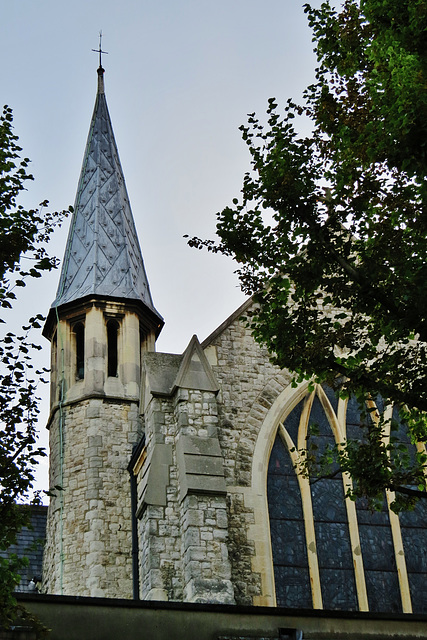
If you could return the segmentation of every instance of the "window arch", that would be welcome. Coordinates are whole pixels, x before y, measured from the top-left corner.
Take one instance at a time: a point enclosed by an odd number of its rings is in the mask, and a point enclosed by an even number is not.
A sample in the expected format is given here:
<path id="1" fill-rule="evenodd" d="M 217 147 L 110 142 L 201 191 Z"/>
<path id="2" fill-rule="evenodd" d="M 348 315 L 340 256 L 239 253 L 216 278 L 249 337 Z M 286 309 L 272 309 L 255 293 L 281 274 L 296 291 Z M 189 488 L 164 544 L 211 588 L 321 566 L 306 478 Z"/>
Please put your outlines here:
<path id="1" fill-rule="evenodd" d="M 360 437 L 360 412 L 355 401 L 338 400 L 332 390 L 316 385 L 311 392 L 306 384 L 292 391 L 288 387 L 275 401 L 262 425 L 255 453 L 256 465 L 253 470 L 253 488 L 260 487 L 259 461 L 264 458 L 267 468 L 267 517 L 271 539 L 271 560 L 274 571 L 272 583 L 277 605 L 350 610 L 355 609 L 377 611 L 411 611 L 408 578 L 399 519 L 389 510 L 390 496 L 385 499 L 383 510 L 372 514 L 360 499 L 356 503 L 344 498 L 345 488 L 351 480 L 341 475 L 312 484 L 295 472 L 297 449 L 303 449 L 307 437 L 316 439 L 316 443 L 320 448 L 328 442 L 343 442 L 346 436 Z M 317 435 L 307 433 L 309 421 L 318 423 Z M 269 583 L 268 570 L 263 578 Z"/>

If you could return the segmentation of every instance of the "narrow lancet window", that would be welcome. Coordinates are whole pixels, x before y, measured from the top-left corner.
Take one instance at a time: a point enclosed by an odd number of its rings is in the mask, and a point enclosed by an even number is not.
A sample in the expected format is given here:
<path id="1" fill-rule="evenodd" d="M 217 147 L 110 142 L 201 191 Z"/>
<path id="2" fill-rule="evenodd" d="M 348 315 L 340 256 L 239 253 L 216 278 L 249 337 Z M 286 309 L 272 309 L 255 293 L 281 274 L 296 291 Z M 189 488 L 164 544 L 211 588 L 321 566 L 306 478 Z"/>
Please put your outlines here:
<path id="1" fill-rule="evenodd" d="M 57 398 L 57 335 L 56 330 L 52 338 L 51 355 L 51 400 L 55 401 Z"/>
<path id="2" fill-rule="evenodd" d="M 119 325 L 116 320 L 109 320 L 107 324 L 107 332 L 108 354 L 108 377 L 117 377 L 118 369 L 118 337 Z"/>
<path id="3" fill-rule="evenodd" d="M 84 379 L 85 359 L 85 330 L 83 322 L 79 322 L 74 326 L 73 330 L 75 334 L 76 358 L 76 378 L 80 380 Z"/>

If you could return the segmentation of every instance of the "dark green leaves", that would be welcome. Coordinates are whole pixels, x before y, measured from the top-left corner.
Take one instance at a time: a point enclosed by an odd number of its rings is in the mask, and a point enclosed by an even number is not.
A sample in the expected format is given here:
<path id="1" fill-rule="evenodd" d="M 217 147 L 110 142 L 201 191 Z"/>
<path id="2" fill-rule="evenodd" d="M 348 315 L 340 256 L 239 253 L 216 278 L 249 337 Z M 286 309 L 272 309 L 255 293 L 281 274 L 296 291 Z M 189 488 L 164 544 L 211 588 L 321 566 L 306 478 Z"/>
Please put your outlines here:
<path id="1" fill-rule="evenodd" d="M 0 338 L 0 550 L 4 551 L 15 542 L 17 533 L 24 524 L 28 524 L 28 513 L 16 502 L 30 499 L 34 480 L 34 468 L 40 458 L 47 454 L 37 446 L 37 421 L 39 413 L 37 390 L 43 372 L 33 371 L 32 354 L 40 347 L 31 340 L 30 332 L 41 327 L 43 317 L 39 314 L 31 318 L 19 336 L 8 330 Z M 48 255 L 44 246 L 53 230 L 67 212 L 51 213 L 45 210 L 47 202 L 43 202 L 38 209 L 26 210 L 17 203 L 18 196 L 33 177 L 27 173 L 28 159 L 19 160 L 20 148 L 12 128 L 12 111 L 6 106 L 0 119 L 0 305 L 4 310 L 10 308 L 16 297 L 15 289 L 24 287 L 28 278 L 41 278 L 42 272 L 56 267 L 58 261 Z M 16 612 L 16 602 L 11 595 L 19 581 L 19 572 L 24 562 L 13 555 L 7 558 L 0 558 L 0 625 L 8 625 Z M 0 321 L 5 327 L 5 320 L 1 317 Z"/>
<path id="2" fill-rule="evenodd" d="M 386 402 L 400 406 L 412 438 L 427 440 L 427 356 L 427 44 L 427 4 L 422 0 L 346 0 L 338 11 L 325 1 L 318 9 L 304 5 L 313 34 L 318 62 L 315 83 L 306 89 L 302 105 L 289 100 L 282 111 L 272 97 L 268 103 L 266 124 L 252 112 L 241 132 L 250 154 L 251 169 L 244 177 L 241 196 L 217 215 L 218 243 L 191 239 L 190 244 L 236 257 L 242 290 L 255 295 L 256 305 L 249 320 L 255 339 L 269 348 L 274 363 L 295 373 L 295 381 L 314 377 L 320 382 L 334 383 L 338 374 L 342 382 L 341 393 L 362 398 L 381 395 Z M 375 476 L 381 491 L 387 487 L 413 498 L 405 484 L 426 485 L 416 469 L 404 479 L 401 472 L 403 449 L 385 449 L 377 432 L 366 435 L 372 451 L 350 444 L 340 462 L 353 474 L 359 469 L 373 470 L 373 481 L 358 480 L 359 490 L 375 495 Z M 311 120 L 312 132 L 305 137 L 298 132 L 300 115 Z"/>

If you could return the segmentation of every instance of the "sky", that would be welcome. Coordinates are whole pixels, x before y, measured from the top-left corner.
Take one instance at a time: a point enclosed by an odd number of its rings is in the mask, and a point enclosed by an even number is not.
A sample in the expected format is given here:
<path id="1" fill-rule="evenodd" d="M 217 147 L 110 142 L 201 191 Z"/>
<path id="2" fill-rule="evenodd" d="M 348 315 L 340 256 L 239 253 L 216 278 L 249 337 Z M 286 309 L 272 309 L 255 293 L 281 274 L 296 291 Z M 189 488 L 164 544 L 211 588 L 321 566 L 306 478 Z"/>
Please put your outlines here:
<path id="1" fill-rule="evenodd" d="M 20 202 L 29 208 L 48 198 L 51 209 L 63 209 L 73 204 L 97 89 L 97 76 L 99 32 L 103 34 L 106 97 L 154 302 L 166 323 L 157 344 L 157 351 L 182 353 L 194 333 L 202 341 L 244 301 L 230 259 L 189 248 L 183 235 L 214 238 L 216 214 L 240 194 L 244 173 L 250 168 L 248 152 L 238 127 L 246 122 L 248 113 L 265 114 L 269 97 L 275 97 L 283 107 L 289 97 L 299 100 L 305 87 L 313 80 L 315 64 L 310 33 L 301 0 L 121 0 L 74 0 L 68 3 L 55 0 L 0 0 L 1 102 L 13 108 L 15 132 L 25 155 L 30 158 L 34 178 Z M 47 314 L 56 292 L 59 276 L 58 271 L 28 284 L 7 320 L 13 332 L 34 313 Z M 48 251 L 62 259 L 69 225 L 69 218 L 51 240 Z M 42 388 L 41 441 L 47 447 L 48 388 Z M 50 345 L 40 336 L 43 347 L 40 365 L 49 367 Z M 47 488 L 47 461 L 38 472 L 38 487 Z"/>

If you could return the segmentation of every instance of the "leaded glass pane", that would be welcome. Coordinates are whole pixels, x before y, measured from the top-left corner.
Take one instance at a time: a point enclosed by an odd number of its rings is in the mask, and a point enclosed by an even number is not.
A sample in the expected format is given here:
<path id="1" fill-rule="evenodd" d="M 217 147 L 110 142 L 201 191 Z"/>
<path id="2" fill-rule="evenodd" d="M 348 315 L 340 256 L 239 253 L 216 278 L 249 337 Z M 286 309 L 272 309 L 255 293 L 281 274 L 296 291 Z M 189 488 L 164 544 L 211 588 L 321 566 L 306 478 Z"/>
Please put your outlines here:
<path id="1" fill-rule="evenodd" d="M 287 448 L 277 434 L 270 457 L 267 481 L 267 489 L 275 582 L 276 586 L 276 598 L 278 606 L 302 608 L 312 608 L 312 602 L 301 497 L 297 478 Z"/>
<path id="2" fill-rule="evenodd" d="M 410 589 L 411 594 L 413 613 L 427 613 L 427 531 L 426 527 L 427 519 L 427 505 L 424 500 L 420 500 L 415 507 L 414 511 L 400 514 L 401 529 Z"/>
<path id="3" fill-rule="evenodd" d="M 290 413 L 286 419 L 284 425 L 292 440 L 295 446 L 297 446 L 298 434 L 299 427 L 301 414 L 304 403 L 303 399 Z"/>
<path id="4" fill-rule="evenodd" d="M 334 609 L 357 610 L 357 601 L 353 567 L 353 560 L 344 497 L 342 473 L 333 478 L 316 480 L 311 486 L 312 499 L 321 587 L 324 609 Z M 319 434 L 310 436 L 309 442 L 318 446 L 321 453 L 327 447 L 334 447 L 335 441 L 332 430 L 320 400 L 317 396 L 313 402 L 312 411 L 310 415 L 310 423 L 315 422 Z"/>
<path id="5" fill-rule="evenodd" d="M 401 598 L 399 589 L 397 573 L 389 571 L 370 571 L 365 569 L 365 579 L 368 597 L 369 606 L 370 612 L 391 612 L 400 613 L 402 610 Z"/>

